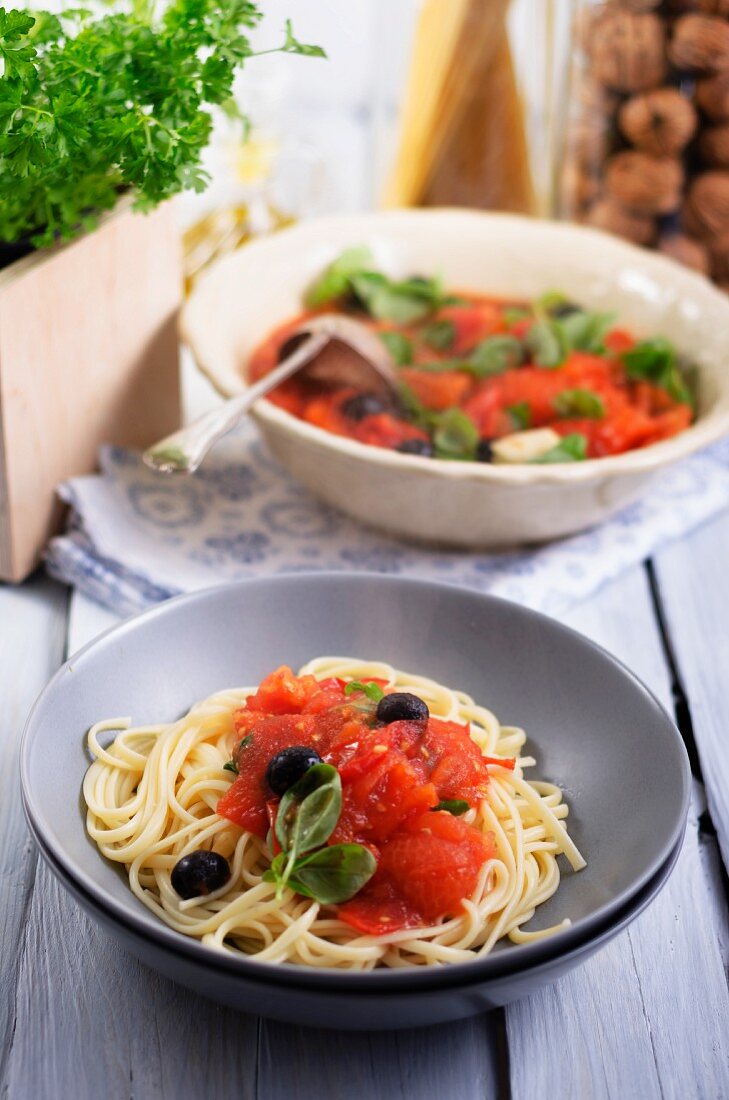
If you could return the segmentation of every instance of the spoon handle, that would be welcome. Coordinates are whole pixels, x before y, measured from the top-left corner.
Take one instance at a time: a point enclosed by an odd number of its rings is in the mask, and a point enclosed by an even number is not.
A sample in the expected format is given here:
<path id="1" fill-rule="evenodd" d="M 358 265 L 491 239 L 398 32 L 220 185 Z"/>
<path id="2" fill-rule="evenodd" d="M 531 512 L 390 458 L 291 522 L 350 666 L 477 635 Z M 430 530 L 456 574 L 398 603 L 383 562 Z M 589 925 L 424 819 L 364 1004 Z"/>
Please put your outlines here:
<path id="1" fill-rule="evenodd" d="M 311 335 L 272 371 L 264 376 L 239 396 L 232 399 L 157 443 L 144 452 L 143 460 L 149 468 L 165 474 L 182 473 L 189 474 L 195 471 L 215 443 L 238 423 L 256 401 L 289 377 L 318 354 L 330 340 L 330 336 L 324 332 Z"/>

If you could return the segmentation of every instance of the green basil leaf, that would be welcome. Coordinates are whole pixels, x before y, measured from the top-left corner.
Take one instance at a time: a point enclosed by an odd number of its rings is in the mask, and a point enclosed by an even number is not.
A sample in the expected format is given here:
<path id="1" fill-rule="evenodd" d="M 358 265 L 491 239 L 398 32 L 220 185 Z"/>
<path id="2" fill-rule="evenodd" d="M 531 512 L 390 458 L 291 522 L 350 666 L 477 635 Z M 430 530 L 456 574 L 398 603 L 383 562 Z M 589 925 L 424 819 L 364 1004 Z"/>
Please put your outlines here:
<path id="1" fill-rule="evenodd" d="M 412 363 L 413 355 L 413 348 L 412 341 L 403 334 L 396 331 L 384 331 L 379 333 L 379 337 L 387 349 L 396 365 L 401 366 L 405 366 Z"/>
<path id="2" fill-rule="evenodd" d="M 427 431 L 431 430 L 436 420 L 438 415 L 424 406 L 417 397 L 411 387 L 401 380 L 398 389 L 401 403 L 411 422 Z"/>
<path id="3" fill-rule="evenodd" d="M 237 775 L 240 773 L 238 767 L 233 759 L 229 759 L 223 766 L 223 770 L 227 770 Z"/>
<path id="4" fill-rule="evenodd" d="M 469 365 L 473 374 L 480 378 L 501 374 L 511 368 L 520 366 L 525 360 L 524 344 L 513 335 L 497 335 L 488 338 L 481 342 L 469 355 Z"/>
<path id="5" fill-rule="evenodd" d="M 516 430 L 526 430 L 530 428 L 531 424 L 531 409 L 527 401 L 522 401 L 506 407 L 506 411 L 510 417 Z"/>
<path id="6" fill-rule="evenodd" d="M 563 418 L 582 417 L 599 419 L 605 417 L 605 407 L 602 398 L 596 393 L 586 389 L 576 388 L 562 391 L 553 399 L 552 404 L 555 410 Z"/>
<path id="7" fill-rule="evenodd" d="M 535 364 L 540 367 L 548 369 L 553 369 L 560 366 L 566 357 L 568 350 L 562 331 L 558 323 L 548 318 L 543 318 L 538 320 L 532 325 L 526 337 L 526 343 Z"/>
<path id="8" fill-rule="evenodd" d="M 423 342 L 429 347 L 435 350 L 442 351 L 447 351 L 452 347 L 456 337 L 456 328 L 453 322 L 447 319 L 443 319 L 431 322 L 423 327 L 421 334 Z"/>
<path id="9" fill-rule="evenodd" d="M 535 302 L 535 308 L 537 312 L 549 314 L 557 314 L 566 309 L 579 309 L 562 291 L 556 290 L 550 290 L 541 295 Z"/>
<path id="10" fill-rule="evenodd" d="M 359 246 L 348 249 L 344 252 L 331 264 L 314 284 L 310 287 L 305 296 L 305 304 L 310 307 L 316 307 L 344 296 L 350 290 L 350 278 L 354 275 L 366 271 L 372 262 L 372 256 L 370 250 L 365 246 Z"/>
<path id="11" fill-rule="evenodd" d="M 587 456 L 587 442 L 585 436 L 580 433 L 571 433 L 566 436 L 556 445 L 545 453 L 532 461 L 536 464 L 552 464 L 585 460 Z"/>
<path id="12" fill-rule="evenodd" d="M 656 337 L 643 341 L 624 353 L 622 357 L 627 376 L 633 380 L 646 380 L 666 390 L 673 399 L 694 406 L 694 398 L 681 371 L 676 350 L 668 340 L 662 337 Z"/>
<path id="13" fill-rule="evenodd" d="M 310 768 L 282 797 L 276 819 L 275 830 L 278 841 L 291 861 L 303 853 L 325 844 L 334 830 L 340 815 L 342 803 L 341 779 L 336 768 L 327 764 L 317 764 Z"/>
<path id="14" fill-rule="evenodd" d="M 460 816 L 468 811 L 470 807 L 469 803 L 465 800 L 457 799 L 451 800 L 442 800 L 436 806 L 432 808 L 432 812 L 444 811 L 448 812 L 454 816 Z"/>
<path id="15" fill-rule="evenodd" d="M 599 354 L 605 351 L 604 338 L 613 327 L 617 316 L 613 313 L 589 313 L 579 309 L 567 316 L 562 318 L 557 322 L 561 330 L 566 344 L 569 348 L 595 354 Z"/>
<path id="16" fill-rule="evenodd" d="M 521 307 L 511 307 L 504 310 L 504 321 L 508 327 L 512 327 L 520 322 L 531 318 L 532 314 L 531 310 Z"/>
<path id="17" fill-rule="evenodd" d="M 346 684 L 344 691 L 345 695 L 349 695 L 355 693 L 360 692 L 366 695 L 372 701 L 378 703 L 384 696 L 384 692 L 379 685 L 371 681 L 352 681 Z"/>
<path id="18" fill-rule="evenodd" d="M 392 284 L 385 276 L 378 273 L 367 272 L 353 276 L 350 280 L 353 291 L 367 309 L 371 316 L 378 320 L 399 324 L 409 324 L 422 319 L 432 311 L 432 304 L 427 297 L 403 289 L 405 284 Z"/>
<path id="19" fill-rule="evenodd" d="M 433 435 L 433 441 L 436 457 L 467 460 L 475 459 L 476 450 L 479 440 L 479 434 L 475 424 L 467 414 L 458 408 L 451 408 L 438 414 Z"/>
<path id="20" fill-rule="evenodd" d="M 297 861 L 289 878 L 288 885 L 297 892 L 322 904 L 336 904 L 349 900 L 370 880 L 376 869 L 376 861 L 370 850 L 360 845 L 351 843 L 325 847 Z"/>

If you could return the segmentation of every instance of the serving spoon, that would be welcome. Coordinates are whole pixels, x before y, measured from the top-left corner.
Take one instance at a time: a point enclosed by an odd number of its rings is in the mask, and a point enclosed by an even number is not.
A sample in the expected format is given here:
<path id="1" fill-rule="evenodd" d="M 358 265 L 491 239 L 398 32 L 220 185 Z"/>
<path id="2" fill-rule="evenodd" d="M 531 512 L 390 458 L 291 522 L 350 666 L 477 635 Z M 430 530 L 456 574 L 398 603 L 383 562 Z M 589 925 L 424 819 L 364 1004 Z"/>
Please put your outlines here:
<path id="1" fill-rule="evenodd" d="M 144 463 L 153 470 L 166 474 L 194 472 L 215 443 L 238 423 L 258 399 L 298 372 L 305 372 L 307 379 L 328 385 L 349 386 L 390 397 L 397 393 L 397 378 L 389 352 L 376 334 L 360 322 L 340 314 L 321 314 L 309 319 L 293 332 L 282 348 L 284 358 L 275 368 L 236 397 L 150 447 L 143 455 Z"/>

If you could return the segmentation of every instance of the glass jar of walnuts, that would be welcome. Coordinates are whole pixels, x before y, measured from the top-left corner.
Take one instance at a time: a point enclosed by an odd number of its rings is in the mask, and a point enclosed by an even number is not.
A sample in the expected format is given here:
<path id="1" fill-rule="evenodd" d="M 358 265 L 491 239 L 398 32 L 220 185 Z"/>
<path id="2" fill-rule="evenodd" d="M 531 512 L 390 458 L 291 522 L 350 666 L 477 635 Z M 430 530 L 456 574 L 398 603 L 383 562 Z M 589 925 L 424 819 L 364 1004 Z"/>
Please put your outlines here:
<path id="1" fill-rule="evenodd" d="M 559 214 L 620 235 L 637 244 L 654 248 L 705 274 L 729 292 L 729 0 L 579 0 L 574 30 L 575 52 L 572 65 L 569 104 L 557 190 Z"/>

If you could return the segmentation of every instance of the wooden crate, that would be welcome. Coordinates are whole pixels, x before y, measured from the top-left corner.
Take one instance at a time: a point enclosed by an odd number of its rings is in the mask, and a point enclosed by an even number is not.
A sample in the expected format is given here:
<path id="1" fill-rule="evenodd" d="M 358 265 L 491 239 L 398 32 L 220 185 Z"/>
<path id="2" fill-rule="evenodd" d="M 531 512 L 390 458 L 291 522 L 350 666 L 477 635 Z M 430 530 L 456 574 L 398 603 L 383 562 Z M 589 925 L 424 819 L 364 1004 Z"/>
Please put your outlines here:
<path id="1" fill-rule="evenodd" d="M 34 568 L 49 537 L 58 529 L 63 510 L 53 491 L 61 480 L 94 470 L 101 442 L 142 448 L 178 427 L 180 422 L 179 366 L 176 321 L 182 286 L 180 241 L 170 204 L 145 217 L 125 208 L 105 218 L 96 231 L 69 244 L 30 255 L 0 272 L 0 579 L 19 581 Z"/>

